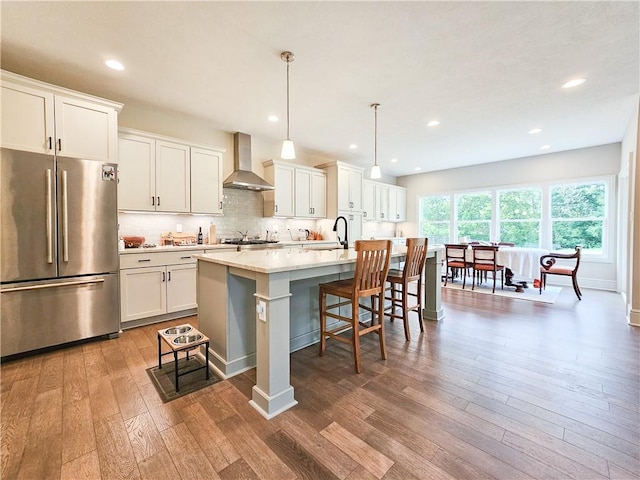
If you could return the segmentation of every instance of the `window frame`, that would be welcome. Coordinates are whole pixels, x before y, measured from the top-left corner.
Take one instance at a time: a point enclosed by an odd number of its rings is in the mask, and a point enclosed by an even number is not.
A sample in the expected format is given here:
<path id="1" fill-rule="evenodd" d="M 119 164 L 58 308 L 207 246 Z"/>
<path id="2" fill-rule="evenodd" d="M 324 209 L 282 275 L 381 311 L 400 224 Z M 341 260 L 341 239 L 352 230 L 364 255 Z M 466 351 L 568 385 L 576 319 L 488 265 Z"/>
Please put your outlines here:
<path id="1" fill-rule="evenodd" d="M 450 196 L 450 209 L 449 232 L 450 243 L 459 243 L 456 195 L 491 192 L 492 204 L 492 217 L 490 221 L 490 238 L 497 239 L 499 234 L 499 217 L 498 192 L 503 191 L 533 188 L 541 188 L 542 209 L 540 221 L 540 248 L 552 251 L 551 188 L 556 186 L 598 183 L 603 183 L 605 187 L 605 202 L 603 224 L 602 247 L 602 254 L 596 254 L 583 251 L 583 258 L 590 262 L 612 263 L 614 257 L 613 247 L 616 242 L 616 232 L 611 229 L 611 223 L 615 216 L 616 203 L 615 199 L 616 179 L 615 174 L 598 176 L 578 178 L 571 178 L 546 182 L 501 185 L 434 193 L 430 195 L 419 195 L 418 200 L 417 219 L 418 231 L 422 232 L 422 199 L 428 197 L 435 197 Z M 599 221 L 600 217 L 594 219 Z"/>

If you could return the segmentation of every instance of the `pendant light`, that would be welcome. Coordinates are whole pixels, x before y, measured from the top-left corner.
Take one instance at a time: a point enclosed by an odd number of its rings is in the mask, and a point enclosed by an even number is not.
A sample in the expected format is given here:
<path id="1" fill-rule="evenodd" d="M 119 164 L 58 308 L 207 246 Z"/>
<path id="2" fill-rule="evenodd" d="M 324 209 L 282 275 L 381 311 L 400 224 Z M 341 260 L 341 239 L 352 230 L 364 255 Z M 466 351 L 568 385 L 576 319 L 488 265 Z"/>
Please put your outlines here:
<path id="1" fill-rule="evenodd" d="M 281 58 L 287 65 L 287 81 L 286 85 L 287 109 L 287 135 L 282 145 L 281 156 L 282 159 L 295 159 L 295 149 L 293 141 L 290 139 L 289 126 L 290 128 L 289 115 L 289 71 L 290 63 L 294 61 L 294 57 L 293 53 L 288 51 L 281 52 Z"/>
<path id="2" fill-rule="evenodd" d="M 381 170 L 377 163 L 377 109 L 381 105 L 377 103 L 373 103 L 370 107 L 374 109 L 374 164 L 371 169 L 370 174 L 370 179 L 381 179 Z"/>

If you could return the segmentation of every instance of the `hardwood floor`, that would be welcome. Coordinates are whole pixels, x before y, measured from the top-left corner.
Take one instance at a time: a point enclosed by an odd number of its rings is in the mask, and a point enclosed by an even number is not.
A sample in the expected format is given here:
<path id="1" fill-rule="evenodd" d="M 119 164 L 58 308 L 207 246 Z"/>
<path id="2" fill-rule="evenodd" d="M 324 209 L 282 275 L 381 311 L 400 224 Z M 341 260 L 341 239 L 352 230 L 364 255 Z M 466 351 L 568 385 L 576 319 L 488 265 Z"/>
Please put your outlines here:
<path id="1" fill-rule="evenodd" d="M 380 360 L 376 336 L 362 339 L 363 374 L 355 375 L 349 346 L 329 341 L 325 357 L 319 358 L 316 345 L 292 354 L 291 373 L 299 405 L 268 422 L 248 405 L 255 369 L 163 405 L 144 370 L 156 363 L 156 331 L 163 326 L 198 321 L 190 318 L 125 331 L 118 339 L 96 341 L 1 364 L 1 479 L 136 479 L 283 479 L 294 478 L 321 479 L 640 479 L 640 330 L 626 325 L 622 301 L 617 294 L 587 290 L 581 303 L 567 287 L 553 305 L 447 290 L 442 292 L 446 318 L 439 323 L 427 322 L 424 335 L 412 320 L 412 341 L 405 342 L 402 322 L 386 323 L 388 361 Z"/>

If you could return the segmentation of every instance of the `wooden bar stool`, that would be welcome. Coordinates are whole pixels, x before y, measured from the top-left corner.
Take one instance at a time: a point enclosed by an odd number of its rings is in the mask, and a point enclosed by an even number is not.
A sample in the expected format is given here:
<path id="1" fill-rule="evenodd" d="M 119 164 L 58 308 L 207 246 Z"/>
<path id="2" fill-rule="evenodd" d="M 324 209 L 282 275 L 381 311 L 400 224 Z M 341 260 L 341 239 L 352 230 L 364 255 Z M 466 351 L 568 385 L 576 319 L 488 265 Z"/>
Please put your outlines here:
<path id="1" fill-rule="evenodd" d="M 391 300 L 391 305 L 385 311 L 386 315 L 389 316 L 391 321 L 398 318 L 403 320 L 406 340 L 409 342 L 411 337 L 408 319 L 409 312 L 417 310 L 420 329 L 421 333 L 425 331 L 422 316 L 422 276 L 425 263 L 428 245 L 428 238 L 408 238 L 406 242 L 407 249 L 407 253 L 403 270 L 390 269 L 387 277 L 387 281 L 390 285 L 386 292 L 390 292 L 390 296 L 386 296 L 384 300 Z M 409 284 L 417 282 L 416 294 L 409 290 Z M 409 305 L 409 297 L 416 297 L 416 305 Z M 402 312 L 400 315 L 396 313 L 397 306 L 401 307 Z"/>
<path id="2" fill-rule="evenodd" d="M 360 336 L 373 332 L 377 333 L 379 338 L 381 357 L 386 360 L 386 350 L 384 336 L 384 295 L 386 279 L 388 274 L 391 249 L 391 240 L 360 240 L 355 242 L 355 250 L 357 254 L 355 275 L 352 279 L 342 280 L 319 284 L 320 332 L 320 356 L 324 355 L 327 337 L 352 345 L 356 372 L 361 374 Z M 371 312 L 371 324 L 367 325 L 359 320 L 359 311 L 361 307 Z M 333 318 L 346 322 L 327 330 L 327 317 Z M 359 304 L 363 297 L 371 297 L 372 307 Z M 340 314 L 340 308 L 350 305 L 350 316 Z M 327 304 L 327 295 L 338 297 L 337 303 Z M 345 338 L 338 335 L 349 329 L 353 330 L 350 338 Z"/>

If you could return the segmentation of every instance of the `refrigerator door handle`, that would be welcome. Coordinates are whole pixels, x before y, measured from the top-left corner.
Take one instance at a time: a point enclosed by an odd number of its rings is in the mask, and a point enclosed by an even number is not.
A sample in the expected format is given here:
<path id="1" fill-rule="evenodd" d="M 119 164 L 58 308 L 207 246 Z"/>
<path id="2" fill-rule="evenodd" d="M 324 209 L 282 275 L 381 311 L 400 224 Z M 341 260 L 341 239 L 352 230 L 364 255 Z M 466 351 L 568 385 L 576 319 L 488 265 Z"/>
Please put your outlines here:
<path id="1" fill-rule="evenodd" d="M 46 173 L 46 247 L 47 263 L 52 264 L 53 262 L 53 231 L 52 198 L 52 170 L 47 168 Z"/>
<path id="2" fill-rule="evenodd" d="M 62 223 L 63 259 L 64 263 L 69 261 L 69 257 L 68 218 L 68 194 L 67 185 L 68 181 L 67 175 L 67 171 L 63 170 L 61 173 L 62 204 Z"/>
<path id="3" fill-rule="evenodd" d="M 49 288 L 79 285 L 90 284 L 104 283 L 104 278 L 93 278 L 88 280 L 52 283 L 41 285 L 36 285 L 13 287 L 0 290 L 3 293 L 31 290 L 36 290 Z"/>

